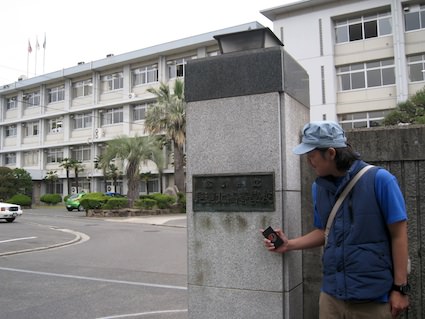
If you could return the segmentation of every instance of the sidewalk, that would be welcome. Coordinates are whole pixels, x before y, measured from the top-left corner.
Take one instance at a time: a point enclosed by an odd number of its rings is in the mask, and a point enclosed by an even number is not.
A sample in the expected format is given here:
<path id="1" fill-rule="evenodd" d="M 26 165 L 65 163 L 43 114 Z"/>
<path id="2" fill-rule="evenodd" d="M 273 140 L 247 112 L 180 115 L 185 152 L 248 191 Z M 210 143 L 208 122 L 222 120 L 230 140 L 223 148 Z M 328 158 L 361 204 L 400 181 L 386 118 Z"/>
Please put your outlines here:
<path id="1" fill-rule="evenodd" d="M 158 215 L 142 216 L 126 217 L 122 218 L 118 217 L 112 218 L 104 218 L 105 221 L 117 222 L 138 223 L 154 225 L 158 225 L 174 227 L 187 228 L 187 221 L 186 214 L 179 214 L 177 215 Z"/>

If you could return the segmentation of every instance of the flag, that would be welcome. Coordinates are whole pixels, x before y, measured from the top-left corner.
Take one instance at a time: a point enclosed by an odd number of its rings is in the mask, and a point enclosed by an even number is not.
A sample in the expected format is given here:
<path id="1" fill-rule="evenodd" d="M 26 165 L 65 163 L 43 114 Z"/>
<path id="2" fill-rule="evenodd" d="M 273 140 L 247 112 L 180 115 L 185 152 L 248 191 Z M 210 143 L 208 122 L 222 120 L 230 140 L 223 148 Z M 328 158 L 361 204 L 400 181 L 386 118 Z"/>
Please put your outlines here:
<path id="1" fill-rule="evenodd" d="M 44 36 L 43 49 L 47 48 L 46 47 L 46 35 Z"/>
<path id="2" fill-rule="evenodd" d="M 31 53 L 32 52 L 32 48 L 30 42 L 30 40 L 28 40 L 28 53 Z"/>
<path id="3" fill-rule="evenodd" d="M 38 36 L 36 39 L 36 50 L 39 50 L 40 48 L 40 46 L 38 40 Z"/>

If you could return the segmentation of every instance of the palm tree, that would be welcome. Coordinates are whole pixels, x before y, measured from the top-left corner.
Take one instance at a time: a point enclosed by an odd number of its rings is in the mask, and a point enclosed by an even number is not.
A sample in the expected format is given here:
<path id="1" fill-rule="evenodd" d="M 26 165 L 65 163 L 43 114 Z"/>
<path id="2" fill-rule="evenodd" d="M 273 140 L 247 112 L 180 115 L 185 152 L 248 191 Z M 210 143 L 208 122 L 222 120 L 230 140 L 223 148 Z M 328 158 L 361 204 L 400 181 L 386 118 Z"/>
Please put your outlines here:
<path id="1" fill-rule="evenodd" d="M 114 192 L 117 193 L 117 183 L 118 179 L 122 176 L 122 172 L 119 169 L 114 163 L 110 163 L 108 168 L 107 171 L 107 177 L 113 180 Z"/>
<path id="2" fill-rule="evenodd" d="M 104 163 L 104 162 L 102 159 L 102 155 L 98 155 L 94 160 L 94 165 L 95 169 L 96 169 L 102 170 L 102 172 L 104 183 L 104 190 L 106 193 L 107 189 L 107 180 L 108 176 L 107 175 L 107 171 L 108 165 Z"/>
<path id="3" fill-rule="evenodd" d="M 84 166 L 80 161 L 76 161 L 76 159 L 73 166 L 74 171 L 76 187 L 76 191 L 78 194 L 79 190 L 79 172 L 83 172 L 84 170 Z"/>
<path id="4" fill-rule="evenodd" d="M 180 191 L 184 192 L 185 188 L 184 157 L 184 148 L 186 136 L 186 118 L 185 114 L 186 108 L 186 103 L 184 99 L 184 83 L 180 80 L 176 80 L 173 89 L 173 94 L 167 84 L 161 83 L 159 89 L 149 88 L 148 91 L 156 96 L 157 100 L 156 104 L 147 111 L 147 115 L 145 121 L 145 130 L 151 134 L 164 134 L 167 141 L 172 142 L 174 153 L 175 184 Z"/>
<path id="5" fill-rule="evenodd" d="M 152 150 L 155 146 L 156 148 L 154 139 L 148 136 L 144 137 L 137 136 L 133 137 L 121 136 L 108 142 L 105 151 L 102 156 L 102 162 L 109 164 L 116 159 L 120 159 L 125 163 L 124 174 L 127 176 L 128 190 L 127 194 L 131 207 L 139 194 L 140 168 L 141 164 L 152 158 Z"/>
<path id="6" fill-rule="evenodd" d="M 63 158 L 63 159 L 60 165 L 58 166 L 64 168 L 66 171 L 67 184 L 68 192 L 68 196 L 70 193 L 71 187 L 70 178 L 69 174 L 70 170 L 74 169 L 75 164 L 79 162 L 75 160 L 70 158 Z"/>

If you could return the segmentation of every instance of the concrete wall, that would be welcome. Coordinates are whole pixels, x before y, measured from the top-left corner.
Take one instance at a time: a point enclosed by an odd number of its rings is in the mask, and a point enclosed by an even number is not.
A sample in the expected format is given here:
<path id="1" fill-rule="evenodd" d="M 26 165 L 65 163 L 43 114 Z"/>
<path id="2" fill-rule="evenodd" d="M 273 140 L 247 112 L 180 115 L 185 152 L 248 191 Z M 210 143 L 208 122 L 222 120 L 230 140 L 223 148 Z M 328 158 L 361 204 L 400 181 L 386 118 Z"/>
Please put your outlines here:
<path id="1" fill-rule="evenodd" d="M 425 259 L 425 204 L 425 126 L 404 126 L 399 127 L 368 129 L 347 132 L 348 141 L 362 156 L 365 161 L 386 168 L 397 177 L 406 201 L 408 214 L 409 252 L 412 263 L 412 272 L 408 278 L 412 287 L 411 298 L 411 306 L 404 318 L 415 319 L 425 318 Z M 304 319 L 311 319 L 318 318 L 318 301 L 321 278 L 321 270 L 319 266 L 321 262 L 321 249 L 316 249 L 303 252 Z M 312 229 L 313 221 L 311 198 L 311 184 L 315 177 L 304 159 L 301 163 L 302 181 L 302 226 L 304 234 Z"/>

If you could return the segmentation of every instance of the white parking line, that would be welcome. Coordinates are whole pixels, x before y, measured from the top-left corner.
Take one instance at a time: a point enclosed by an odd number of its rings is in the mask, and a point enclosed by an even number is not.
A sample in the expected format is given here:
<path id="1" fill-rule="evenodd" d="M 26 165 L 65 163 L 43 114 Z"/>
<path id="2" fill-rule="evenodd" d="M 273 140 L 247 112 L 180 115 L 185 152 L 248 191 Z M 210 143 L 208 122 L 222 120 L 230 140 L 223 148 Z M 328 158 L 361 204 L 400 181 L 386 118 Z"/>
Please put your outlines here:
<path id="1" fill-rule="evenodd" d="M 21 238 L 18 238 L 6 240 L 0 241 L 0 243 L 3 243 L 17 241 L 31 239 L 35 239 L 38 237 L 25 237 Z"/>
<path id="2" fill-rule="evenodd" d="M 139 316 L 150 315 L 160 314 L 173 313 L 177 313 L 186 312 L 189 310 L 185 309 L 180 309 L 182 310 L 171 310 L 155 311 L 139 313 L 129 314 L 118 315 L 112 316 L 96 318 L 99 319 L 109 319 L 126 318 Z"/>
<path id="3" fill-rule="evenodd" d="M 40 275 L 56 277 L 76 279 L 102 282 L 122 284 L 142 286 L 148 287 L 161 288 L 172 289 L 183 290 L 187 290 L 187 287 L 181 286 L 165 285 L 145 283 L 140 282 L 126 281 L 109 279 L 83 276 L 70 275 L 55 273 L 43 272 L 12 268 L 0 267 L 0 270 L 7 271 L 24 273 Z"/>

